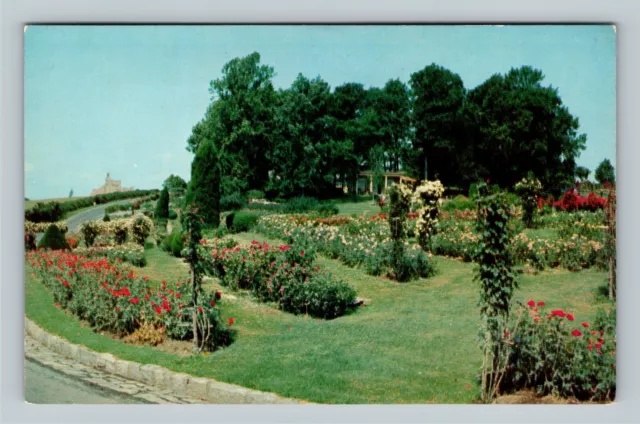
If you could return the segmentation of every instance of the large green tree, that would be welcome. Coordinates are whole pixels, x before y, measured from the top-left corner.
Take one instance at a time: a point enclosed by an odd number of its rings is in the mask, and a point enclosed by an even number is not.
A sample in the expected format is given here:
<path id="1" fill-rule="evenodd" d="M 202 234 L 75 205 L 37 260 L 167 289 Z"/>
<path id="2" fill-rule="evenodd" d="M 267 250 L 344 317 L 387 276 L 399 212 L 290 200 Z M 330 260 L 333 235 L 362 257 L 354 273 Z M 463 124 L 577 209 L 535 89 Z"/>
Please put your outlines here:
<path id="1" fill-rule="evenodd" d="M 415 167 L 420 170 L 419 177 L 425 179 L 432 179 L 439 178 L 448 184 L 447 177 L 455 168 L 453 164 L 457 149 L 457 125 L 465 94 L 464 86 L 460 76 L 441 66 L 435 64 L 431 64 L 420 71 L 413 73 L 410 78 L 410 83 L 413 102 L 413 124 L 415 132 L 413 143 L 414 149 L 419 152 L 417 156 L 418 162 Z"/>
<path id="2" fill-rule="evenodd" d="M 547 191 L 558 192 L 574 181 L 576 168 L 575 160 L 585 147 L 586 136 L 578 133 L 579 121 L 563 105 L 556 88 L 542 85 L 543 75 L 541 71 L 525 66 L 511 70 L 505 75 L 495 74 L 482 84 L 469 92 L 465 106 L 473 140 L 473 161 L 480 174 L 503 186 L 511 186 L 532 171 L 540 180 Z"/>
<path id="3" fill-rule="evenodd" d="M 155 218 L 168 218 L 169 212 L 169 191 L 166 184 L 161 191 L 158 199 L 156 203 L 155 212 Z"/>
<path id="4" fill-rule="evenodd" d="M 219 150 L 224 150 L 226 155 L 234 160 L 227 161 L 230 167 L 224 168 L 225 182 L 229 184 L 230 190 L 247 189 L 263 189 L 268 179 L 270 164 L 265 158 L 265 154 L 272 146 L 272 139 L 274 119 L 274 110 L 276 94 L 271 80 L 275 73 L 272 67 L 260 63 L 260 55 L 255 52 L 245 57 L 233 59 L 223 66 L 221 77 L 210 82 L 211 103 L 203 120 L 195 125 L 187 142 L 187 149 L 194 152 L 205 139 L 212 140 Z"/>
<path id="5" fill-rule="evenodd" d="M 187 183 L 181 177 L 177 175 L 172 174 L 163 182 L 163 187 L 166 187 L 170 193 L 183 192 L 187 187 Z"/>
<path id="6" fill-rule="evenodd" d="M 269 187 L 276 190 L 284 197 L 296 195 L 319 195 L 329 188 L 333 181 L 331 159 L 333 154 L 331 137 L 334 121 L 329 114 L 329 109 L 331 97 L 330 86 L 319 77 L 311 80 L 299 74 L 290 88 L 279 92 L 275 120 L 272 149 L 267 153 L 272 165 L 272 174 Z"/>
<path id="7" fill-rule="evenodd" d="M 614 185 L 616 181 L 615 170 L 609 159 L 604 159 L 598 166 L 595 171 L 595 177 L 598 182 L 602 184 L 606 182 Z"/>
<path id="8" fill-rule="evenodd" d="M 221 153 L 211 140 L 204 139 L 200 144 L 193 160 L 191 168 L 191 178 L 187 188 L 186 199 L 186 205 L 193 205 L 199 209 L 199 214 L 207 224 L 212 225 L 217 228 L 220 220 L 220 207 L 221 159 Z"/>

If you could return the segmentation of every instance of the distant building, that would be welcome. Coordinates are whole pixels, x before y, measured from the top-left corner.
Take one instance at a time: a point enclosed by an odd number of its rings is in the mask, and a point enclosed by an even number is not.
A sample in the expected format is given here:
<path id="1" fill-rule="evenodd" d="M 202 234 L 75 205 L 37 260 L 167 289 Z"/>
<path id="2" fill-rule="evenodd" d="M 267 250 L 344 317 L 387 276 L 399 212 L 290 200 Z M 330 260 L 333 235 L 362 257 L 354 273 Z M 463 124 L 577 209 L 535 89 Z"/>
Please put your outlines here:
<path id="1" fill-rule="evenodd" d="M 91 196 L 102 194 L 106 194 L 116 192 L 123 192 L 135 190 L 131 187 L 126 188 L 121 186 L 121 180 L 114 180 L 110 178 L 110 174 L 108 172 L 105 179 L 105 183 L 102 187 L 95 189 L 91 191 Z"/>

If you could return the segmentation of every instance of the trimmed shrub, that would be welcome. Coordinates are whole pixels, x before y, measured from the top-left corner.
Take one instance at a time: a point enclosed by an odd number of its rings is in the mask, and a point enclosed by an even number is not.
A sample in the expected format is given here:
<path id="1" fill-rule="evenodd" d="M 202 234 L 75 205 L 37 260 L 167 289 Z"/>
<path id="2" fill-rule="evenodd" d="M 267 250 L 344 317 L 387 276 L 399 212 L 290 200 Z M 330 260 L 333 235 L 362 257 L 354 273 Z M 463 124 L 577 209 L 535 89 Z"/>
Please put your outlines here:
<path id="1" fill-rule="evenodd" d="M 107 222 L 111 221 L 111 219 L 109 215 L 109 214 L 106 213 L 103 218 L 104 223 L 105 222 Z"/>
<path id="2" fill-rule="evenodd" d="M 476 205 L 474 201 L 467 197 L 462 195 L 459 195 L 454 198 L 448 201 L 443 203 L 440 209 L 447 212 L 453 212 L 457 210 L 476 210 Z"/>
<path id="3" fill-rule="evenodd" d="M 47 248 L 55 250 L 64 249 L 69 249 L 69 246 L 65 238 L 64 234 L 56 225 L 51 225 L 46 230 L 43 237 L 38 245 L 38 249 Z"/>
<path id="4" fill-rule="evenodd" d="M 184 248 L 185 242 L 184 235 L 182 231 L 174 229 L 171 234 L 171 245 L 170 247 L 172 255 L 176 257 L 182 257 L 181 253 Z"/>
<path id="5" fill-rule="evenodd" d="M 240 211 L 234 214 L 234 218 L 232 218 L 232 232 L 246 232 L 253 228 L 257 224 L 259 217 L 259 215 L 253 213 Z"/>
<path id="6" fill-rule="evenodd" d="M 191 180 L 188 185 L 185 201 L 187 205 L 194 205 L 199 209 L 199 213 L 206 224 L 218 226 L 220 221 L 220 213 L 221 171 L 218 151 L 211 140 L 205 139 L 200 145 L 193 160 L 191 168 Z"/>
<path id="7" fill-rule="evenodd" d="M 232 212 L 225 217 L 225 221 L 227 229 L 231 231 L 232 230 L 235 214 L 236 213 Z"/>
<path id="8" fill-rule="evenodd" d="M 159 199 L 157 201 L 155 209 L 154 216 L 161 219 L 164 218 L 168 218 L 169 214 L 169 193 L 166 186 L 161 190 Z"/>
<path id="9" fill-rule="evenodd" d="M 322 203 L 315 209 L 318 214 L 322 216 L 331 216 L 336 215 L 340 212 L 338 208 L 335 204 L 331 203 Z"/>

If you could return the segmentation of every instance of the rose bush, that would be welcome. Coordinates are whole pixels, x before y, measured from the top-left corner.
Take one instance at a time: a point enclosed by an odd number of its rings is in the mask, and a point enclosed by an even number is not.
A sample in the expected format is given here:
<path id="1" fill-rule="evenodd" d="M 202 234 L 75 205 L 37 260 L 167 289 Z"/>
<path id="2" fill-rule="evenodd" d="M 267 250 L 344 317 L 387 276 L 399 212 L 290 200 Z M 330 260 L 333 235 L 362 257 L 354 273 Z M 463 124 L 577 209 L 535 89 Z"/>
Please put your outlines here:
<path id="1" fill-rule="evenodd" d="M 96 260 L 73 253 L 58 251 L 41 250 L 27 253 L 26 259 L 35 276 L 50 290 L 57 305 L 68 310 L 79 318 L 88 322 L 93 329 L 108 331 L 120 336 L 125 336 L 132 333 L 146 322 L 165 329 L 167 336 L 174 339 L 189 340 L 192 336 L 190 297 L 184 283 L 169 284 L 163 281 L 160 288 L 154 288 L 149 285 L 146 277 L 136 276 L 133 270 L 120 262 L 112 262 L 104 258 Z M 214 293 L 199 296 L 199 306 L 196 313 L 205 316 L 212 325 L 209 351 L 231 342 L 231 333 L 220 319 Z"/>
<path id="2" fill-rule="evenodd" d="M 584 400 L 602 401 L 615 399 L 616 387 L 616 362 L 615 357 L 616 347 L 615 312 L 607 313 L 599 311 L 595 324 L 579 320 L 572 314 L 559 309 L 546 308 L 544 302 L 535 302 L 531 300 L 513 314 L 514 320 L 512 330 L 505 333 L 504 342 L 512 346 L 502 384 L 503 391 L 511 391 L 529 387 L 541 394 L 552 394 Z"/>
<path id="3" fill-rule="evenodd" d="M 215 240 L 203 240 L 202 245 L 211 249 L 209 267 L 214 276 L 218 277 L 222 285 L 235 289 L 250 289 L 261 301 L 278 303 L 281 309 L 294 313 L 304 313 L 321 318 L 330 319 L 343 315 L 355 299 L 355 291 L 344 282 L 322 271 L 314 265 L 315 255 L 311 249 L 288 245 L 274 246 L 254 241 L 248 246 L 230 246 L 227 241 Z"/>

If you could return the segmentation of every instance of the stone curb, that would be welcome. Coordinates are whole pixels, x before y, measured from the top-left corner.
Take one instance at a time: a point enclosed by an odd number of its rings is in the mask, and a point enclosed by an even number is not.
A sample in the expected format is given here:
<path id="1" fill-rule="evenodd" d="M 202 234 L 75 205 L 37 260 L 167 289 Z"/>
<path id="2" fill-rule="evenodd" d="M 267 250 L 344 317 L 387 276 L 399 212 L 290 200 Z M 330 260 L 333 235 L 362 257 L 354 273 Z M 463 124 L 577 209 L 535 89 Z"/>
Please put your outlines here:
<path id="1" fill-rule="evenodd" d="M 178 373 L 157 365 L 142 365 L 135 362 L 120 359 L 109 353 L 100 353 L 89 349 L 85 346 L 74 344 L 58 336 L 50 334 L 25 316 L 25 329 L 28 334 L 43 345 L 53 351 L 85 365 L 138 382 L 168 390 L 180 396 L 187 396 L 201 399 L 211 403 L 222 404 L 293 404 L 308 403 L 294 399 L 281 397 L 272 393 L 259 391 L 206 378 L 197 377 L 182 373 Z"/>

